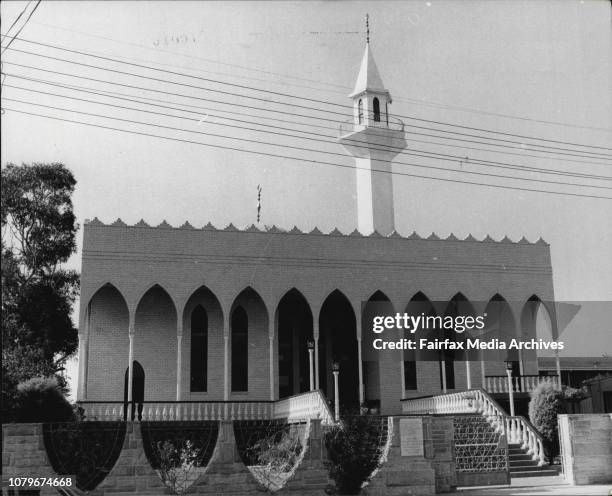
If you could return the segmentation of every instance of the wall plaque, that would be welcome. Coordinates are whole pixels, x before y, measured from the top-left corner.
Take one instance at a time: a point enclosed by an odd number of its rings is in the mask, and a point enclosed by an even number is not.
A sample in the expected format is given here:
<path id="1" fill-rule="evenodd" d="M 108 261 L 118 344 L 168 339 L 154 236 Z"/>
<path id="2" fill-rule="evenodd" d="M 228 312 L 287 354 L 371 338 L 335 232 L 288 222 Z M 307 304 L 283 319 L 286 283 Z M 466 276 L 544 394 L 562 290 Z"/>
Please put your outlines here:
<path id="1" fill-rule="evenodd" d="M 423 437 L 423 424 L 421 418 L 401 418 L 399 421 L 401 456 L 424 456 Z"/>

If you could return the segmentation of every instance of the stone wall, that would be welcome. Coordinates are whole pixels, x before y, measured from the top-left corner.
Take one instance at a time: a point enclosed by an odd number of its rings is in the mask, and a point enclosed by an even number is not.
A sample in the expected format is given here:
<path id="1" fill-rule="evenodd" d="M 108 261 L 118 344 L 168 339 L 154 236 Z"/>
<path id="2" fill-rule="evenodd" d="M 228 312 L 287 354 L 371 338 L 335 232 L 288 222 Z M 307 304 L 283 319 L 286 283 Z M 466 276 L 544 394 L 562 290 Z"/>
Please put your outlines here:
<path id="1" fill-rule="evenodd" d="M 612 483 L 612 414 L 566 414 L 558 416 L 560 441 L 565 478 L 569 482 L 576 485 L 591 484 L 601 484 Z"/>
<path id="2" fill-rule="evenodd" d="M 3 438 L 2 449 L 2 487 L 8 487 L 8 479 L 14 477 L 58 477 L 51 466 L 45 448 L 42 431 L 42 424 L 3 424 L 2 429 Z M 57 489 L 52 487 L 45 487 L 40 492 L 40 496 L 57 496 Z M 73 485 L 75 480 L 73 477 Z"/>

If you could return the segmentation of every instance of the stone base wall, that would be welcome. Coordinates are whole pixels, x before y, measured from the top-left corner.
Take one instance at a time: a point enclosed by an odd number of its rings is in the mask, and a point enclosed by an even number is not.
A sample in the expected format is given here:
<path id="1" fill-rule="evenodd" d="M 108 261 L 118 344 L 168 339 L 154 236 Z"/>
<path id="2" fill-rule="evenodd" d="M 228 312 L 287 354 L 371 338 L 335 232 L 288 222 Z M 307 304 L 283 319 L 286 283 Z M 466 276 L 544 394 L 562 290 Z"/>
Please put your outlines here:
<path id="1" fill-rule="evenodd" d="M 457 472 L 456 481 L 458 486 L 476 486 L 499 485 L 510 484 L 510 479 L 509 472 L 505 471 L 497 471 L 495 472 L 479 472 L 475 473 L 463 472 Z"/>
<path id="2" fill-rule="evenodd" d="M 566 414 L 558 416 L 560 441 L 565 478 L 569 482 L 576 485 L 591 484 L 603 484 L 612 483 L 612 414 Z"/>
<path id="3" fill-rule="evenodd" d="M 2 488 L 8 487 L 8 479 L 16 477 L 58 477 L 51 466 L 45 448 L 42 430 L 42 424 L 7 424 L 2 426 L 3 441 L 2 446 Z M 41 488 L 40 496 L 57 495 L 57 489 L 52 487 Z M 73 477 L 73 485 L 76 478 Z"/>
<path id="4" fill-rule="evenodd" d="M 437 493 L 454 491 L 458 485 L 455 461 L 454 458 L 454 430 L 453 417 L 430 417 L 424 418 L 425 432 L 424 440 L 426 457 L 431 460 L 431 465 L 435 473 L 435 488 Z"/>

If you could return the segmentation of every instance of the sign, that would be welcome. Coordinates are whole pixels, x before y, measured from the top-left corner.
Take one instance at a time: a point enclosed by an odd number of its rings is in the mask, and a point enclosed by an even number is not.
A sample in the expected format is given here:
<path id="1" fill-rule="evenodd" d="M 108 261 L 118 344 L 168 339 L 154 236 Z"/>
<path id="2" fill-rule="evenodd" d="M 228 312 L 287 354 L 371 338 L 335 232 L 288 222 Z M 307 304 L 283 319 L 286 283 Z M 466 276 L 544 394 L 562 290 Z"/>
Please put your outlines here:
<path id="1" fill-rule="evenodd" d="M 423 426 L 421 418 L 401 418 L 399 421 L 401 456 L 424 456 L 423 435 Z"/>

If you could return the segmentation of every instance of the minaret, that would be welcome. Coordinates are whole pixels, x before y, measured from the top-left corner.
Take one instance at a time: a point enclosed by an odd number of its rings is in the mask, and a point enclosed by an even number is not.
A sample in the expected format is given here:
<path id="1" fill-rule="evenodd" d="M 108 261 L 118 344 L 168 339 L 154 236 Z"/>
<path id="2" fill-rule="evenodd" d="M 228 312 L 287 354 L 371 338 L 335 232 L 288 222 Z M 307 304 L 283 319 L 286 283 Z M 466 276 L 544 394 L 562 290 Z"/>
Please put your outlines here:
<path id="1" fill-rule="evenodd" d="M 389 91 L 385 89 L 378 71 L 370 45 L 368 19 L 366 15 L 367 34 L 365 50 L 354 90 L 349 96 L 353 101 L 354 118 L 340 127 L 339 143 L 355 158 L 358 211 L 358 230 L 366 235 L 376 231 L 386 236 L 395 230 L 394 213 L 392 170 L 391 160 L 406 147 L 403 122 L 389 115 L 388 108 L 392 101 Z"/>

